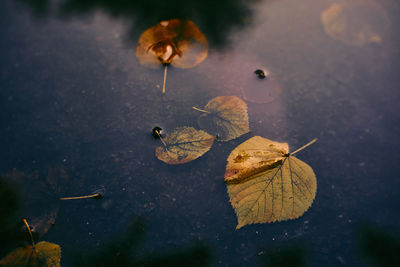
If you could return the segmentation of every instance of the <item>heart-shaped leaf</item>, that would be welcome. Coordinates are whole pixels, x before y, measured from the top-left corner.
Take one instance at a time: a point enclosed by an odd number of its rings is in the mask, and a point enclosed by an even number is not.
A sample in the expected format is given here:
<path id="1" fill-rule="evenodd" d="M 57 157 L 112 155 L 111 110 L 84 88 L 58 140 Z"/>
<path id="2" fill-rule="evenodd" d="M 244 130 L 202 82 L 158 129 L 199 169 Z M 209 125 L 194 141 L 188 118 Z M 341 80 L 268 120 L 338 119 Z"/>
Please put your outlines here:
<path id="1" fill-rule="evenodd" d="M 198 121 L 200 128 L 212 134 L 217 136 L 219 141 L 229 141 L 249 132 L 249 122 L 247 110 L 247 104 L 237 96 L 219 96 L 210 100 L 203 110 L 193 107 L 196 110 L 203 112 L 203 114 L 199 117 Z"/>
<path id="2" fill-rule="evenodd" d="M 215 137 L 201 130 L 197 130 L 192 127 L 177 127 L 172 133 L 168 133 L 162 138 L 163 146 L 156 147 L 156 157 L 160 160 L 168 164 L 181 164 L 186 163 L 198 158 L 207 152 L 211 147 L 215 139 Z"/>
<path id="3" fill-rule="evenodd" d="M 311 167 L 302 161 L 296 158 L 292 155 L 314 142 L 316 139 L 291 154 L 289 152 L 288 144 L 276 142 L 259 136 L 255 136 L 241 144 L 232 151 L 228 158 L 228 163 L 226 167 L 225 179 L 231 203 L 236 213 L 238 220 L 236 230 L 248 224 L 280 221 L 294 219 L 300 217 L 311 205 L 315 197 L 317 188 L 316 177 Z"/>

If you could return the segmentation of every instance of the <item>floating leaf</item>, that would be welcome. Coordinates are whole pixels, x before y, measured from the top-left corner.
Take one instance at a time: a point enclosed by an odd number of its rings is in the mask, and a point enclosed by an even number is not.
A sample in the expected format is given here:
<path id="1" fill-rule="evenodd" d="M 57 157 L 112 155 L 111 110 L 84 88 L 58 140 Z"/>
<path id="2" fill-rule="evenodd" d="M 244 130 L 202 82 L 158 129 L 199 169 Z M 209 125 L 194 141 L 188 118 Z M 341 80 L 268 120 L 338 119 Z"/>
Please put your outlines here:
<path id="1" fill-rule="evenodd" d="M 156 157 L 160 160 L 168 164 L 181 164 L 189 162 L 201 156 L 207 152 L 211 147 L 214 141 L 215 137 L 201 130 L 197 130 L 191 127 L 177 127 L 172 133 L 166 134 L 162 139 L 165 144 L 156 148 Z"/>
<path id="2" fill-rule="evenodd" d="M 139 39 L 136 51 L 136 55 L 142 65 L 152 68 L 158 68 L 162 65 L 165 65 L 164 76 L 163 93 L 165 93 L 165 86 L 167 69 L 167 65 L 171 64 L 175 67 L 182 68 L 192 68 L 201 62 L 207 57 L 208 51 L 208 41 L 195 24 L 189 20 L 172 19 L 172 20 L 163 21 L 143 32 Z"/>
<path id="3" fill-rule="evenodd" d="M 24 247 L 20 247 L 9 253 L 4 259 L 0 261 L 0 266 L 3 267 L 39 267 L 56 267 L 60 266 L 61 253 L 61 249 L 59 245 L 45 241 L 41 241 L 34 246 L 30 245 Z"/>
<path id="4" fill-rule="evenodd" d="M 210 100 L 203 110 L 193 107 L 196 110 L 203 112 L 203 114 L 199 117 L 198 122 L 201 128 L 210 133 L 217 136 L 219 141 L 229 141 L 249 132 L 249 122 L 246 102 L 235 96 L 219 96 Z"/>
<path id="5" fill-rule="evenodd" d="M 370 43 L 381 43 L 382 39 L 380 35 L 387 27 L 389 23 L 386 13 L 378 4 L 373 1 L 367 0 L 357 0 L 341 3 L 335 3 L 321 13 L 321 19 L 325 32 L 331 37 L 353 46 L 361 46 Z"/>
<path id="6" fill-rule="evenodd" d="M 310 207 L 315 197 L 317 184 L 315 175 L 311 167 L 302 161 L 292 155 L 296 153 L 317 140 L 315 139 L 301 148 L 290 154 L 288 144 L 276 142 L 259 136 L 255 136 L 241 144 L 232 151 L 228 158 L 228 162 L 226 168 L 225 179 L 231 204 L 235 210 L 238 220 L 236 230 L 248 224 L 280 221 L 298 218 Z"/>
<path id="7" fill-rule="evenodd" d="M 60 266 L 61 252 L 61 248 L 56 244 L 44 241 L 40 242 L 36 244 L 34 242 L 32 233 L 30 227 L 25 219 L 23 219 L 29 233 L 32 244 L 28 246 L 20 247 L 9 253 L 5 258 L 0 261 L 0 267 L 5 267 L 56 267 Z"/>

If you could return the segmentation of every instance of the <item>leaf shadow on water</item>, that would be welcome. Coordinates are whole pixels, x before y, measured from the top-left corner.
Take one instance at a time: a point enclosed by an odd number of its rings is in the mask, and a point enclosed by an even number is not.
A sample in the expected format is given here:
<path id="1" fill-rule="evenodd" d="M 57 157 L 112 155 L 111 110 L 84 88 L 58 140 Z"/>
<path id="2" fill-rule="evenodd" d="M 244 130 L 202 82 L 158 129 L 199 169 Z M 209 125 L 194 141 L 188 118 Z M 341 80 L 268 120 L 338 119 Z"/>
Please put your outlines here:
<path id="1" fill-rule="evenodd" d="M 73 262 L 72 266 L 134 266 L 207 266 L 211 265 L 212 255 L 210 248 L 205 243 L 196 243 L 176 250 L 166 249 L 161 252 L 143 253 L 146 255 L 142 256 L 142 247 L 146 239 L 147 225 L 144 219 L 139 217 L 132 220 L 125 231 L 118 235 L 95 251 L 88 251 L 71 253 L 69 257 Z"/>
<path id="2" fill-rule="evenodd" d="M 363 223 L 358 225 L 356 229 L 358 240 L 359 253 L 360 253 L 364 261 L 371 264 L 367 266 L 385 267 L 400 266 L 400 238 L 398 234 L 392 231 L 378 227 L 369 223 Z"/>
<path id="3" fill-rule="evenodd" d="M 20 195 L 18 190 L 15 185 L 11 183 L 0 177 L 0 235 L 1 239 L 0 246 L 0 259 L 13 247 L 17 244 L 21 242 L 25 239 L 25 235 L 20 231 L 20 227 L 22 226 L 22 222 L 18 223 L 18 216 L 17 212 L 20 208 L 21 205 L 20 200 Z"/>
<path id="4" fill-rule="evenodd" d="M 259 252 L 260 258 L 260 266 L 267 267 L 301 267 L 308 266 L 308 260 L 309 252 L 306 245 L 298 242 L 293 244 L 278 245 L 274 247 L 268 248 L 266 252 Z"/>
<path id="5" fill-rule="evenodd" d="M 205 34 L 208 40 L 216 47 L 224 47 L 228 42 L 228 36 L 231 31 L 242 28 L 249 25 L 252 19 L 252 6 L 261 1 L 257 0 L 244 1 L 238 0 L 223 0 L 216 2 L 212 0 L 205 0 L 201 1 L 191 0 L 172 0 L 166 1 L 162 0 L 144 1 L 108 0 L 71 0 L 63 1 L 41 0 L 16 0 L 29 6 L 34 14 L 40 17 L 50 16 L 53 11 L 61 17 L 70 17 L 90 13 L 97 10 L 101 10 L 113 17 L 127 19 L 130 23 L 131 30 L 128 29 L 128 39 L 135 42 L 139 37 L 132 33 L 133 25 L 143 30 L 160 21 L 174 18 L 183 19 L 188 18 L 194 20 Z M 266 0 L 271 2 L 275 0 Z"/>

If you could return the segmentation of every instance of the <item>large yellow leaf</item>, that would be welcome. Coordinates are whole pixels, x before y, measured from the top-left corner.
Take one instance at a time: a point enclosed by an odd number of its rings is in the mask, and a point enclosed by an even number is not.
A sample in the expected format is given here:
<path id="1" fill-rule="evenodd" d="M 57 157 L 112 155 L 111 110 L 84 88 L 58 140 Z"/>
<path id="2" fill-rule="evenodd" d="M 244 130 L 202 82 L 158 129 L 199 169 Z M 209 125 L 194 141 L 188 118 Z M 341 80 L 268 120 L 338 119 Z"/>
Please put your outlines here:
<path id="1" fill-rule="evenodd" d="M 20 247 L 9 253 L 5 258 L 0 261 L 0 267 L 60 267 L 61 249 L 59 245 L 52 243 L 44 241 L 38 243 L 32 247 L 31 245 L 23 247 Z"/>
<path id="2" fill-rule="evenodd" d="M 164 138 L 162 138 L 163 146 L 156 147 L 156 157 L 160 160 L 168 164 L 181 164 L 189 162 L 201 156 L 208 151 L 211 147 L 214 141 L 215 137 L 201 130 L 197 130 L 191 127 L 177 127 L 172 133 L 166 134 Z"/>
<path id="3" fill-rule="evenodd" d="M 241 144 L 232 151 L 228 158 L 228 163 L 226 167 L 225 179 L 231 203 L 236 213 L 238 220 L 237 230 L 247 224 L 281 221 L 298 218 L 310 207 L 315 197 L 317 184 L 315 175 L 311 167 L 302 161 L 296 158 L 289 153 L 288 144 L 276 142 L 259 136 L 255 136 Z M 316 140 L 312 140 L 308 145 Z M 293 153 L 297 153 L 300 149 Z"/>
<path id="4" fill-rule="evenodd" d="M 203 110 L 194 108 L 204 113 L 199 117 L 198 122 L 202 129 L 214 135 L 218 136 L 218 141 L 229 141 L 249 132 L 249 122 L 247 110 L 247 104 L 237 96 L 219 96 L 210 100 Z"/>

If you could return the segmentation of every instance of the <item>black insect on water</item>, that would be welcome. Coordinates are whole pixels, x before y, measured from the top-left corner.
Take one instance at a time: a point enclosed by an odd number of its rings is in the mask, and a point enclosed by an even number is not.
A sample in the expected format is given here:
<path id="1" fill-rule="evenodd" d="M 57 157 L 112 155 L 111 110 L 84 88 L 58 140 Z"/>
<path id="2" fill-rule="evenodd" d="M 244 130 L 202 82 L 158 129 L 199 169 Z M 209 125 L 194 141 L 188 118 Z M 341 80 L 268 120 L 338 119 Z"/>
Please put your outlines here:
<path id="1" fill-rule="evenodd" d="M 162 128 L 161 128 L 157 126 L 152 129 L 152 134 L 155 139 L 159 139 L 163 136 L 161 134 Z"/>
<path id="2" fill-rule="evenodd" d="M 253 72 L 259 77 L 257 78 L 261 79 L 267 78 L 267 75 L 265 71 L 261 69 L 258 69 Z"/>

